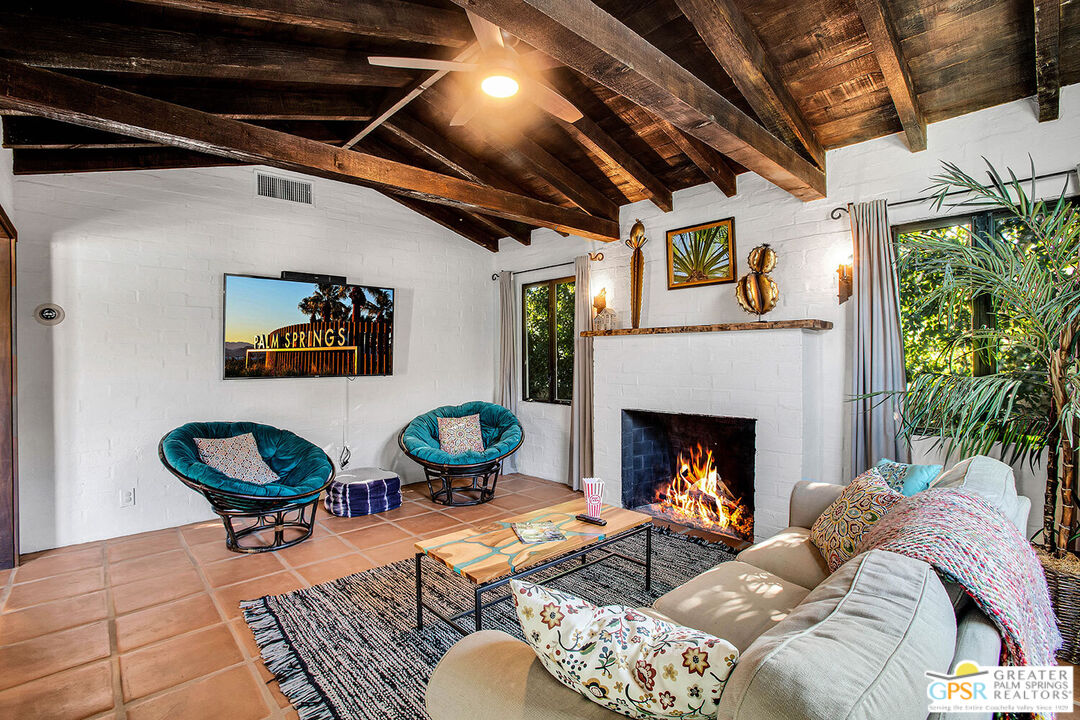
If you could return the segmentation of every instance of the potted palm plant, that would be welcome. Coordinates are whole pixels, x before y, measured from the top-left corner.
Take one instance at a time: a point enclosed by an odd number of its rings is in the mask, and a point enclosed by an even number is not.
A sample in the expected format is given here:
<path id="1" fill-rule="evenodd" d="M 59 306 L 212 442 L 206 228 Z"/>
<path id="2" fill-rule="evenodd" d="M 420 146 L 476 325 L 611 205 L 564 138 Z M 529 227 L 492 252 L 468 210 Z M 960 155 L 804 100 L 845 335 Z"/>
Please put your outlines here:
<path id="1" fill-rule="evenodd" d="M 901 432 L 908 436 L 931 436 L 947 451 L 961 455 L 999 453 L 1009 463 L 1023 462 L 1044 469 L 1047 478 L 1042 530 L 1037 536 L 1070 660 L 1080 659 L 1080 562 L 1077 558 L 1078 527 L 1076 466 L 1080 409 L 1080 367 L 1076 358 L 1080 325 L 1080 209 L 1063 194 L 1050 202 L 1038 200 L 1033 179 L 1027 188 L 1010 170 L 1006 179 L 988 162 L 988 180 L 984 183 L 946 162 L 940 174 L 932 178 L 935 210 L 944 206 L 1001 210 L 1003 221 L 990 228 L 963 229 L 959 239 L 932 232 L 907 234 L 899 240 L 902 269 L 910 262 L 921 272 L 939 279 L 917 302 L 923 310 L 932 309 L 943 319 L 969 317 L 974 299 L 981 298 L 990 316 L 952 329 L 948 353 L 969 353 L 989 371 L 979 375 L 950 371 L 972 363 L 943 363 L 944 371 L 921 373 L 909 379 L 908 389 L 900 394 Z M 1020 360 L 996 367 L 994 361 L 1001 353 Z"/>

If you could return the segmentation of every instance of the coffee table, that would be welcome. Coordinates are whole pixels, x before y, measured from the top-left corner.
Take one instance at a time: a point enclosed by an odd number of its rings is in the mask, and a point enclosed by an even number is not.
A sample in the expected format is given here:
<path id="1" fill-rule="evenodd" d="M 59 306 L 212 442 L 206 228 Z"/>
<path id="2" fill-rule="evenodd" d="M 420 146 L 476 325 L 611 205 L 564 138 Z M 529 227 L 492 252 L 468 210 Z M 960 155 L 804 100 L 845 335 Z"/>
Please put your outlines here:
<path id="1" fill-rule="evenodd" d="M 651 516 L 639 512 L 605 505 L 602 514 L 607 526 L 599 526 L 577 520 L 574 516 L 585 512 L 584 498 L 533 511 L 477 529 L 464 530 L 420 541 L 415 544 L 417 629 L 423 629 L 424 608 L 464 635 L 470 633 L 456 622 L 469 614 L 474 615 L 475 631 L 482 630 L 482 610 L 510 598 L 506 596 L 484 603 L 483 594 L 508 584 L 511 579 L 526 577 L 580 557 L 579 564 L 544 579 L 545 583 L 615 557 L 643 566 L 645 589 L 651 589 Z M 425 555 L 439 562 L 473 585 L 474 602 L 472 608 L 447 616 L 424 601 L 422 567 L 422 560 Z M 519 541 L 512 527 L 513 522 L 552 521 L 567 536 L 565 540 L 542 543 L 526 544 Z M 630 557 L 607 547 L 613 543 L 640 534 L 645 534 L 645 559 Z M 590 559 L 588 553 L 600 553 Z"/>

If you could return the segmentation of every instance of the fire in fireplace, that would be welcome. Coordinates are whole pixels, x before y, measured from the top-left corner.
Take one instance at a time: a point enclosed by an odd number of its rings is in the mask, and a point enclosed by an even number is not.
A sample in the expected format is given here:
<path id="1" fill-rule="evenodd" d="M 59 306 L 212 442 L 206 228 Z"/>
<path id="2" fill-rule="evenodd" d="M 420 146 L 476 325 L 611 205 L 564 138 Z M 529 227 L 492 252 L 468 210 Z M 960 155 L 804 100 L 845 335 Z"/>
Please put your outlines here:
<path id="1" fill-rule="evenodd" d="M 623 504 L 670 522 L 736 538 L 742 541 L 753 542 L 753 497 L 755 421 L 751 419 L 624 410 L 622 433 L 623 473 L 622 484 Z"/>

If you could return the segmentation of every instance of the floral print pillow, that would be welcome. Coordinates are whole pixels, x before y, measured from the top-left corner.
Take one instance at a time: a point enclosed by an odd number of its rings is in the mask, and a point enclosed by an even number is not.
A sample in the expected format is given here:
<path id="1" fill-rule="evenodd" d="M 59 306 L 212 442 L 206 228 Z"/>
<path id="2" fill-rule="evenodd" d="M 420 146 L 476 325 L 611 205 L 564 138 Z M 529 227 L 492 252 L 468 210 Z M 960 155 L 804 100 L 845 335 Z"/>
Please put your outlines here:
<path id="1" fill-rule="evenodd" d="M 875 524 L 898 502 L 904 499 L 904 495 L 891 488 L 887 481 L 877 468 L 871 468 L 853 480 L 813 524 L 810 533 L 811 540 L 818 548 L 832 572 L 852 558 L 863 535 Z"/>
<path id="2" fill-rule="evenodd" d="M 738 650 L 726 641 L 696 630 L 661 621 L 624 606 L 597 607 L 570 594 L 519 580 L 511 580 L 512 597 L 526 639 L 546 669 L 560 682 L 606 708 L 632 718 L 696 720 L 715 719 L 721 693 L 738 656 Z"/>
<path id="3" fill-rule="evenodd" d="M 440 448 L 445 452 L 452 455 L 459 455 L 470 451 L 482 453 L 484 449 L 479 414 L 471 414 L 459 418 L 443 417 L 438 417 L 438 427 Z"/>
<path id="4" fill-rule="evenodd" d="M 266 464 L 259 453 L 256 441 L 251 432 L 227 438 L 194 438 L 201 462 L 232 478 L 245 482 L 258 485 L 265 485 L 279 480 L 279 476 Z"/>

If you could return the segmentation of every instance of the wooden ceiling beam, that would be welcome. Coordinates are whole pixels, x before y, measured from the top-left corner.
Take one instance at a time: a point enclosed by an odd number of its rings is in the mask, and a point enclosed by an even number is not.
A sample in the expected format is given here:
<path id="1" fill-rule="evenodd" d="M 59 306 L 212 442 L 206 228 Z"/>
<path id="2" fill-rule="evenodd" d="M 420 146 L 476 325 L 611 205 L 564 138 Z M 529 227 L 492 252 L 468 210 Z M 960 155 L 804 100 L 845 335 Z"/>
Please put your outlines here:
<path id="1" fill-rule="evenodd" d="M 254 20 L 395 41 L 413 42 L 451 47 L 464 47 L 472 38 L 472 32 L 465 16 L 458 12 L 397 0 L 365 0 L 361 2 L 342 2 L 338 0 L 129 0 L 137 3 L 158 7 L 165 7 L 246 20 Z"/>
<path id="2" fill-rule="evenodd" d="M 884 76 L 885 82 L 902 125 L 909 149 L 913 152 L 925 150 L 927 145 L 925 116 L 921 108 L 908 65 L 885 0 L 855 0 L 857 6 L 876 58 Z"/>
<path id="3" fill-rule="evenodd" d="M 645 193 L 656 206 L 664 212 L 673 211 L 673 200 L 671 191 L 620 144 L 587 116 L 583 115 L 576 123 L 569 123 L 559 118 L 554 118 L 563 129 L 580 144 L 609 164 L 618 174 Z"/>
<path id="4" fill-rule="evenodd" d="M 229 119 L 111 88 L 103 85 L 0 59 L 0 104 L 58 120 L 215 155 L 242 162 L 252 162 L 369 187 L 386 188 L 422 200 L 573 233 L 592 239 L 613 241 L 619 238 L 618 222 L 418 168 Z"/>
<path id="5" fill-rule="evenodd" d="M 576 0 L 453 0 L 453 2 L 495 23 L 532 46 L 661 117 L 749 169 L 806 201 L 825 197 L 825 173 L 766 130 L 720 94 L 597 5 Z"/>
<path id="6" fill-rule="evenodd" d="M 123 147 L 99 149 L 17 149 L 13 151 L 13 175 L 63 174 L 114 171 L 155 170 L 187 168 L 204 168 L 242 165 L 246 163 L 184 149 L 168 147 L 136 148 Z"/>
<path id="7" fill-rule="evenodd" d="M 1059 118 L 1060 74 L 1060 32 L 1062 16 L 1062 0 L 1034 0 L 1035 34 L 1035 68 L 1039 123 Z"/>
<path id="8" fill-rule="evenodd" d="M 492 252 L 498 252 L 499 248 L 498 238 L 491 235 L 472 223 L 465 216 L 451 212 L 449 208 L 436 205 L 380 189 L 379 192 L 402 205 Z"/>
<path id="9" fill-rule="evenodd" d="M 737 179 L 734 172 L 723 157 L 712 148 L 694 137 L 690 136 L 662 118 L 655 118 L 658 124 L 668 136 L 702 173 L 727 197 L 734 197 L 737 192 Z"/>
<path id="10" fill-rule="evenodd" d="M 804 151 L 822 168 L 825 163 L 825 151 L 774 62 L 734 0 L 676 0 L 679 7 L 694 26 L 703 42 L 721 65 L 767 129 L 795 149 Z"/>
<path id="11" fill-rule="evenodd" d="M 132 28 L 105 23 L 0 13 L 0 50 L 5 57 L 34 66 L 60 70 L 83 70 L 116 73 L 140 73 L 203 78 L 225 78 L 256 81 L 309 83 L 314 80 L 328 85 L 401 87 L 412 81 L 414 75 L 407 71 L 370 65 L 363 54 L 348 51 L 289 45 L 254 39 L 217 36 L 147 28 Z"/>

